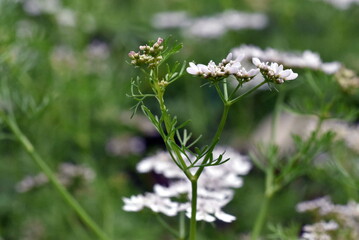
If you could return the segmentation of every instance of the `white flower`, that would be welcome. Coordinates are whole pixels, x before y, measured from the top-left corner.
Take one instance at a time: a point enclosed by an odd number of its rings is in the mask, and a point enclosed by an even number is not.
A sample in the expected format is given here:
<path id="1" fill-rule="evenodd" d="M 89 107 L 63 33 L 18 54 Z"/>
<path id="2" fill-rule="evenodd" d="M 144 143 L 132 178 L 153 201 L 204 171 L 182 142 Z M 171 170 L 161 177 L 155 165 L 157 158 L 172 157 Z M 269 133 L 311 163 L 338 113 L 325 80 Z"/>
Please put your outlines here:
<path id="1" fill-rule="evenodd" d="M 328 222 L 322 222 L 324 221 L 320 222 L 319 222 L 312 225 L 305 225 L 303 228 L 302 240 L 331 240 L 332 238 L 327 233 L 328 231 L 332 231 L 337 230 L 339 226 L 336 222 L 332 221 Z"/>
<path id="2" fill-rule="evenodd" d="M 223 154 L 223 159 L 231 158 L 231 160 L 223 164 L 216 166 L 212 166 L 204 169 L 198 183 L 197 202 L 198 200 L 197 211 L 197 220 L 211 222 L 217 219 L 227 222 L 235 221 L 235 217 L 225 213 L 221 210 L 228 202 L 232 200 L 234 193 L 233 188 L 240 188 L 243 184 L 242 176 L 249 172 L 251 165 L 247 158 L 241 155 L 232 149 L 216 148 L 213 152 L 213 158 L 216 159 Z M 163 175 L 169 179 L 169 186 L 164 186 L 157 184 L 154 187 L 154 193 L 146 193 L 146 194 L 123 199 L 125 204 L 123 208 L 126 211 L 139 211 L 146 207 L 156 212 L 161 212 L 171 217 L 181 211 L 186 211 L 186 215 L 190 217 L 191 213 L 191 206 L 190 202 L 176 202 L 169 198 L 179 198 L 184 196 L 189 199 L 191 195 L 191 185 L 181 170 L 175 164 L 168 153 L 164 152 L 159 152 L 155 155 L 144 159 L 137 166 L 137 170 L 142 173 L 152 171 Z M 188 154 L 193 162 L 194 157 Z M 202 158 L 197 162 L 201 165 Z M 189 164 L 188 158 L 185 163 Z M 190 169 L 194 172 L 196 168 Z"/>
<path id="3" fill-rule="evenodd" d="M 198 66 L 192 62 L 189 62 L 190 68 L 189 66 L 186 70 L 189 74 L 196 75 L 200 75 L 202 72 Z"/>
<path id="4" fill-rule="evenodd" d="M 213 222 L 216 218 L 222 221 L 227 222 L 231 222 L 237 219 L 233 216 L 225 213 L 220 209 L 223 207 L 227 204 L 229 200 L 223 200 L 221 201 L 217 199 L 198 198 L 197 203 L 197 209 L 196 220 L 199 221 Z M 191 216 L 191 208 L 187 208 L 186 212 L 186 216 L 190 218 Z"/>
<path id="5" fill-rule="evenodd" d="M 333 74 L 339 70 L 342 64 L 338 62 L 323 63 L 318 53 L 315 53 L 309 50 L 302 52 L 286 52 L 277 50 L 272 48 L 268 48 L 263 50 L 258 47 L 249 45 L 241 45 L 240 47 L 234 48 L 231 50 L 234 56 L 241 54 L 245 54 L 247 60 L 251 58 L 259 58 L 266 62 L 275 62 L 283 64 L 285 67 L 304 68 L 308 68 L 316 70 L 320 70 L 328 74 Z"/>
<path id="6" fill-rule="evenodd" d="M 198 64 L 197 65 L 192 62 L 189 63 L 190 67 L 187 68 L 187 72 L 190 74 L 204 77 L 205 78 L 209 78 L 214 81 L 217 81 L 228 77 L 232 75 L 239 80 L 244 81 L 248 81 L 260 72 L 258 69 L 252 69 L 248 71 L 242 67 L 240 61 L 242 61 L 245 55 L 240 54 L 234 59 L 232 53 L 229 53 L 218 65 L 211 60 L 208 65 Z"/>
<path id="7" fill-rule="evenodd" d="M 186 179 L 184 173 L 175 165 L 171 159 L 170 155 L 166 152 L 159 152 L 153 156 L 148 157 L 144 159 L 138 164 L 137 165 L 137 171 L 141 173 L 145 173 L 148 172 L 153 171 L 158 174 L 161 174 L 168 178 L 179 178 Z"/>
<path id="8" fill-rule="evenodd" d="M 136 212 L 141 210 L 145 207 L 150 208 L 153 212 L 157 212 L 162 213 L 168 216 L 176 216 L 179 210 L 179 204 L 175 202 L 173 202 L 168 198 L 164 198 L 152 193 L 147 193 L 144 195 L 133 196 L 130 198 L 123 198 L 125 205 L 123 206 L 123 210 Z"/>
<path id="9" fill-rule="evenodd" d="M 310 201 L 300 202 L 302 203 L 297 204 L 296 208 L 298 212 L 317 211 L 318 211 L 323 215 L 324 215 L 332 211 L 334 207 L 329 197 L 325 196 L 325 197 L 318 198 Z"/>
<path id="10" fill-rule="evenodd" d="M 298 74 L 293 72 L 292 69 L 286 69 L 285 71 L 283 65 L 279 65 L 279 64 L 274 62 L 269 65 L 268 61 L 267 63 L 262 62 L 257 58 L 253 58 L 252 60 L 253 64 L 259 68 L 264 76 L 268 78 L 270 80 L 277 83 L 284 83 L 284 81 L 293 80 L 297 78 Z"/>

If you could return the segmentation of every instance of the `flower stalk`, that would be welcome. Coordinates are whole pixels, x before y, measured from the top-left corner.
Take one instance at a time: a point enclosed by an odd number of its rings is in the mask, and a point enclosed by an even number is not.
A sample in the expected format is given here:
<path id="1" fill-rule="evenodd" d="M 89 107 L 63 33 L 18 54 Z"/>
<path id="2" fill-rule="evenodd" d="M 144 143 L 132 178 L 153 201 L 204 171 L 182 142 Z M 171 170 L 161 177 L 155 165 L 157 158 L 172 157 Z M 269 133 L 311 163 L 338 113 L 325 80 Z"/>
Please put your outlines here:
<path id="1" fill-rule="evenodd" d="M 258 67 L 248 70 L 242 66 L 240 61 L 244 58 L 244 55 L 239 55 L 235 58 L 231 52 L 218 64 L 210 60 L 209 65 L 190 63 L 186 69 L 187 73 L 204 78 L 214 87 L 223 103 L 223 110 L 221 118 L 216 131 L 209 145 L 202 148 L 203 149 L 195 148 L 196 151 L 192 151 L 193 146 L 198 142 L 199 138 L 189 141 L 191 137 L 184 128 L 182 135 L 180 130 L 188 123 L 186 122 L 178 126 L 176 117 L 171 116 L 165 104 L 164 95 L 166 87 L 182 76 L 185 68 L 185 62 L 180 71 L 176 71 L 180 64 L 176 63 L 173 68 L 167 65 L 167 72 L 163 77 L 159 76 L 159 67 L 173 54 L 178 52 L 182 45 L 177 45 L 171 49 L 166 46 L 166 41 L 160 38 L 153 44 L 140 46 L 138 52 L 130 51 L 129 56 L 131 59 L 131 63 L 137 67 L 141 67 L 147 78 L 153 92 L 153 94 L 143 94 L 139 88 L 139 84 L 132 81 L 131 97 L 138 101 L 135 107 L 141 106 L 144 113 L 154 125 L 163 139 L 169 154 L 173 161 L 181 170 L 185 175 L 190 184 L 189 197 L 191 201 L 190 206 L 185 207 L 190 221 L 188 240 L 196 240 L 197 222 L 199 220 L 214 221 L 215 217 L 224 221 L 231 222 L 236 218 L 220 211 L 219 209 L 209 214 L 202 214 L 197 216 L 197 211 L 201 211 L 198 206 L 198 181 L 206 166 L 216 166 L 226 162 L 230 159 L 223 158 L 223 153 L 215 158 L 213 154 L 223 132 L 231 106 L 256 90 L 265 83 L 272 84 L 279 84 L 285 81 L 294 79 L 298 76 L 290 69 L 284 70 L 283 66 L 276 63 L 269 64 L 260 62 L 259 59 L 255 59 L 254 64 Z M 241 95 L 237 96 L 237 91 L 246 83 L 250 81 L 261 72 L 265 80 Z M 149 97 L 153 97 L 157 100 L 160 112 L 160 116 L 155 116 L 144 104 L 143 100 Z M 129 199 L 124 199 L 127 204 L 126 209 L 136 211 L 143 208 L 145 204 L 137 205 L 135 197 L 133 200 Z M 266 201 L 262 208 L 259 222 L 256 228 L 259 234 L 263 224 L 268 205 Z M 177 237 L 182 240 L 186 237 L 184 225 L 184 221 L 181 215 L 180 222 L 180 229 Z M 237 80 L 237 86 L 229 92 L 230 86 L 228 81 Z M 193 167 L 197 167 L 197 171 L 191 171 Z M 133 93 L 136 88 L 138 93 Z M 163 212 L 168 213 L 165 209 Z"/>

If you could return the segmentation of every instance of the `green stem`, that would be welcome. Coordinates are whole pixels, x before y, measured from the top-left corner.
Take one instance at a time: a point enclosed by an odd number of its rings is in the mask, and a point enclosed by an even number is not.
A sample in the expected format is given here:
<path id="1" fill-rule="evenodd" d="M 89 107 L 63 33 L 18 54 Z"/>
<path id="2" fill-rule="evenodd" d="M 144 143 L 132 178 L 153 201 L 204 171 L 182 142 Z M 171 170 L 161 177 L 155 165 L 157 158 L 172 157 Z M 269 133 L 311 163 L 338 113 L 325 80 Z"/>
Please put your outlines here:
<path id="1" fill-rule="evenodd" d="M 224 107 L 220 123 L 219 122 L 219 126 L 212 140 L 211 146 L 213 146 L 214 148 L 215 143 L 219 140 L 224 128 L 228 115 L 231 104 L 224 104 Z M 201 166 L 197 171 L 195 174 L 196 178 L 198 178 L 202 172 L 204 168 L 204 166 Z M 208 153 L 201 164 L 204 165 L 206 164 L 210 157 L 210 153 L 209 155 Z"/>
<path id="2" fill-rule="evenodd" d="M 179 218 L 179 240 L 185 240 L 186 236 L 186 225 L 185 227 L 186 221 L 185 222 L 186 218 L 185 213 L 183 210 L 181 213 L 180 211 Z"/>
<path id="3" fill-rule="evenodd" d="M 60 193 L 61 196 L 67 203 L 78 215 L 83 222 L 96 234 L 99 239 L 104 240 L 108 240 L 110 239 L 99 227 L 92 219 L 76 200 L 66 189 L 59 181 L 48 165 L 46 163 L 38 154 L 33 146 L 26 136 L 22 133 L 20 129 L 17 125 L 15 121 L 5 116 L 2 116 L 4 120 L 10 128 L 13 133 L 18 140 L 33 160 L 40 168 L 54 186 L 56 190 Z"/>
<path id="4" fill-rule="evenodd" d="M 190 225 L 189 240 L 195 240 L 196 238 L 196 228 L 197 223 L 196 219 L 197 207 L 197 178 L 196 178 L 192 180 L 191 181 L 192 194 L 191 207 L 191 214 Z"/>
<path id="5" fill-rule="evenodd" d="M 224 79 L 223 82 L 223 88 L 224 98 L 225 102 L 228 102 L 228 92 L 227 83 L 227 79 Z"/>
<path id="6" fill-rule="evenodd" d="M 252 230 L 251 240 L 258 240 L 258 236 L 259 237 L 265 221 L 267 215 L 268 207 L 270 203 L 271 197 L 271 195 L 269 195 L 265 194 L 263 201 L 261 205 L 260 211 L 257 217 L 253 231 Z"/>
<path id="7" fill-rule="evenodd" d="M 265 186 L 265 190 L 263 202 L 262 202 L 260 210 L 257 216 L 251 237 L 251 240 L 257 240 L 260 235 L 264 225 L 267 216 L 268 208 L 271 199 L 275 193 L 275 192 L 279 190 L 278 188 L 277 188 L 273 185 L 274 181 L 274 170 L 271 166 L 264 172 L 266 173 Z"/>
<path id="8" fill-rule="evenodd" d="M 278 121 L 278 120 L 281 110 L 282 104 L 284 99 L 284 95 L 283 91 L 279 91 L 277 99 L 275 104 L 274 113 L 272 119 L 271 134 L 271 138 L 270 138 L 272 142 L 271 142 L 273 146 L 275 143 L 276 136 L 276 132 Z"/>
<path id="9" fill-rule="evenodd" d="M 253 92 L 261 86 L 265 84 L 266 83 L 268 82 L 266 80 L 262 82 L 248 91 L 241 95 L 229 101 L 228 103 L 231 105 L 235 103 L 244 97 L 248 95 Z"/>
<path id="10" fill-rule="evenodd" d="M 174 229 L 161 217 L 159 213 L 157 213 L 155 214 L 158 221 L 158 222 L 172 234 L 177 238 L 179 237 L 179 233 Z"/>

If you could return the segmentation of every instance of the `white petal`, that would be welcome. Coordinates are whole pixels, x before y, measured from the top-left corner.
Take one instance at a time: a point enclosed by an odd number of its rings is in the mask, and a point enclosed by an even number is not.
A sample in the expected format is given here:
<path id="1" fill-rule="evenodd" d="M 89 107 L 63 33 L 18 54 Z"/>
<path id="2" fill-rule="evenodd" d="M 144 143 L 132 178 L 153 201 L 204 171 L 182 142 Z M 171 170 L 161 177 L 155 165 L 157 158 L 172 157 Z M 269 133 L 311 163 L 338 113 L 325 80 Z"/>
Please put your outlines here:
<path id="1" fill-rule="evenodd" d="M 252 58 L 252 61 L 254 65 L 258 67 L 259 66 L 261 65 L 261 61 L 257 58 Z"/>
<path id="2" fill-rule="evenodd" d="M 234 55 L 230 52 L 227 56 L 225 60 L 227 61 L 225 62 L 228 62 L 232 60 L 232 55 Z"/>
<path id="3" fill-rule="evenodd" d="M 219 211 L 215 213 L 215 217 L 225 222 L 231 222 L 237 219 L 236 218 L 236 217 L 225 213 L 221 211 Z"/>
<path id="4" fill-rule="evenodd" d="M 243 60 L 245 56 L 246 55 L 242 53 L 238 55 L 235 60 L 237 62 L 239 62 Z"/>
<path id="5" fill-rule="evenodd" d="M 195 69 L 196 67 L 197 69 L 197 65 L 195 63 L 191 62 L 189 62 L 190 67 Z"/>
<path id="6" fill-rule="evenodd" d="M 287 70 L 282 71 L 279 73 L 279 77 L 284 78 L 284 79 L 291 75 L 293 72 L 291 69 L 287 69 Z"/>
<path id="7" fill-rule="evenodd" d="M 257 69 L 251 69 L 251 70 L 247 72 L 247 75 L 250 77 L 252 77 L 256 75 L 260 72 L 260 69 L 256 68 Z"/>
<path id="8" fill-rule="evenodd" d="M 298 76 L 298 74 L 296 73 L 294 73 L 292 74 L 285 79 L 286 80 L 293 80 L 297 78 Z"/>
<path id="9" fill-rule="evenodd" d="M 185 70 L 190 74 L 195 75 L 197 75 L 199 73 L 198 68 L 196 69 L 189 67 Z"/>
<path id="10" fill-rule="evenodd" d="M 149 160 L 144 159 L 146 160 L 143 160 L 137 164 L 136 169 L 139 173 L 145 173 L 149 172 L 153 169 L 154 165 L 153 167 L 153 163 L 152 161 L 148 159 Z"/>

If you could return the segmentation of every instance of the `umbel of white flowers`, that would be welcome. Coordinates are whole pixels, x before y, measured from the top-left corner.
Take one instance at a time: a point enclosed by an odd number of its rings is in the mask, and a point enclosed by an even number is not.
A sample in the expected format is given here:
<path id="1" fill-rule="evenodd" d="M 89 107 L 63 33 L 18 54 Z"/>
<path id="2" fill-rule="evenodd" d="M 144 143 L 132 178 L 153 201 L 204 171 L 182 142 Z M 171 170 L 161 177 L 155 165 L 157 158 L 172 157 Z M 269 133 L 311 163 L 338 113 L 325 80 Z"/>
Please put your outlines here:
<path id="1" fill-rule="evenodd" d="M 297 78 L 298 74 L 293 72 L 292 69 L 284 69 L 283 65 L 279 65 L 278 63 L 261 62 L 258 58 L 252 58 L 253 64 L 257 67 L 252 69 L 247 70 L 242 66 L 241 62 L 244 58 L 243 54 L 239 54 L 237 58 L 233 59 L 233 54 L 229 53 L 226 58 L 221 61 L 218 65 L 211 61 L 207 65 L 201 64 L 196 64 L 193 62 L 188 63 L 191 66 L 186 69 L 189 74 L 199 76 L 210 80 L 214 82 L 219 81 L 230 76 L 234 76 L 239 82 L 247 82 L 254 78 L 260 71 L 267 81 L 279 84 L 283 83 L 289 80 L 293 80 Z"/>
<path id="2" fill-rule="evenodd" d="M 222 208 L 232 200 L 235 188 L 240 188 L 243 184 L 242 175 L 246 175 L 252 167 L 247 158 L 243 156 L 231 149 L 216 148 L 213 153 L 213 157 L 217 157 L 225 152 L 223 157 L 232 159 L 221 165 L 209 167 L 205 168 L 198 182 L 198 199 L 196 220 L 201 221 L 212 222 L 218 219 L 225 222 L 231 222 L 235 220 L 235 217 L 222 211 Z M 152 171 L 165 177 L 169 180 L 169 186 L 164 186 L 157 184 L 154 187 L 154 192 L 130 197 L 131 198 L 122 198 L 125 204 L 123 208 L 126 211 L 139 211 L 145 208 L 150 208 L 152 211 L 161 213 L 170 216 L 174 216 L 181 212 L 185 212 L 187 217 L 191 218 L 191 185 L 184 174 L 175 164 L 167 152 L 160 152 L 155 155 L 145 158 L 137 166 L 138 173 L 146 173 Z M 195 172 L 197 168 L 192 168 L 191 171 Z"/>

